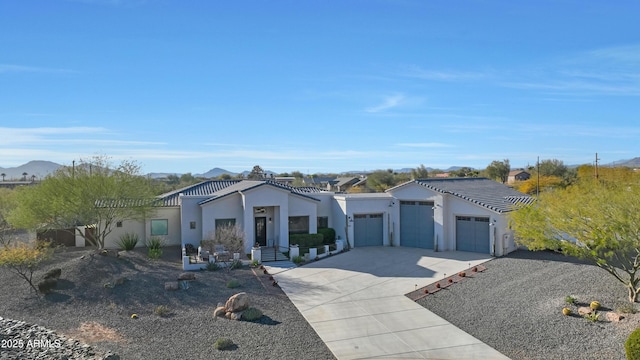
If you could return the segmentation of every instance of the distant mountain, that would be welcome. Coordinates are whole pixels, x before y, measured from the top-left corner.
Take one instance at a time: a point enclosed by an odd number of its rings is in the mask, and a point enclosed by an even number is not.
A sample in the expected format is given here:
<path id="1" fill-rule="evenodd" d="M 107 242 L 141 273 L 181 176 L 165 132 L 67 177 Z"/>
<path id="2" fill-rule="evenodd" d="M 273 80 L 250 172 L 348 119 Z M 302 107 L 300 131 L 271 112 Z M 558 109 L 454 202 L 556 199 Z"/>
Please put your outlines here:
<path id="1" fill-rule="evenodd" d="M 237 173 L 231 172 L 221 168 L 216 167 L 202 174 L 193 174 L 194 177 L 212 178 L 216 178 L 220 176 L 220 175 L 227 174 L 233 177 L 234 177 L 238 174 Z"/>
<path id="2" fill-rule="evenodd" d="M 627 160 L 621 160 L 613 162 L 614 163 L 607 164 L 604 166 L 613 166 L 611 167 L 620 166 L 624 166 L 632 168 L 639 168 L 640 166 L 640 157 L 635 157 L 635 158 Z"/>
<path id="3" fill-rule="evenodd" d="M 0 167 L 0 173 L 5 174 L 5 181 L 15 180 L 19 180 L 23 178 L 23 174 L 27 172 L 27 180 L 34 176 L 38 179 L 42 179 L 55 171 L 62 166 L 62 165 L 49 161 L 35 160 L 19 166 L 17 167 L 4 168 Z"/>
<path id="4" fill-rule="evenodd" d="M 178 173 L 148 173 L 147 176 L 153 179 L 159 179 L 166 178 L 170 175 L 175 175 L 179 177 L 182 175 Z"/>

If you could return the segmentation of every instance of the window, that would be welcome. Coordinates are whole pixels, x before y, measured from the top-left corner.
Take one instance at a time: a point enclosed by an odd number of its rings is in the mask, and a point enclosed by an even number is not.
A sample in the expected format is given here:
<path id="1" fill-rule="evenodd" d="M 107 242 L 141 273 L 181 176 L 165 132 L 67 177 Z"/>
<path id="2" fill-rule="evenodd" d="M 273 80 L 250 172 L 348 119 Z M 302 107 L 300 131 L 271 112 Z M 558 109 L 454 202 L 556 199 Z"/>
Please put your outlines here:
<path id="1" fill-rule="evenodd" d="M 317 220 L 317 228 L 328 228 L 328 217 L 324 216 L 322 217 L 318 217 Z"/>
<path id="2" fill-rule="evenodd" d="M 151 236 L 159 236 L 168 235 L 168 220 L 166 219 L 154 219 L 156 220 L 151 220 Z"/>
<path id="3" fill-rule="evenodd" d="M 215 219 L 215 228 L 223 227 L 227 226 L 230 227 L 235 226 L 236 222 L 236 219 L 234 218 L 229 218 L 225 219 Z"/>
<path id="4" fill-rule="evenodd" d="M 117 221 L 116 223 L 116 227 L 121 228 L 123 225 L 122 221 Z"/>
<path id="5" fill-rule="evenodd" d="M 195 221 L 191 221 L 190 224 L 190 229 L 196 229 L 196 223 Z"/>
<path id="6" fill-rule="evenodd" d="M 309 216 L 293 216 L 289 218 L 289 234 L 309 234 Z"/>

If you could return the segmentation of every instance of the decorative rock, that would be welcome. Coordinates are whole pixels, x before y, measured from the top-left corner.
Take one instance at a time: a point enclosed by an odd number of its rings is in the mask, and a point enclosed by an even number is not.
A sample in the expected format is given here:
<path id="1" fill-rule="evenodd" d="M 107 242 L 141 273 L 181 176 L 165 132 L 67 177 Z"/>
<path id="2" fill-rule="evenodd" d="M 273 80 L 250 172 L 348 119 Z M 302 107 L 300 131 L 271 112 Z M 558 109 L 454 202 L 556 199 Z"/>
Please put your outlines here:
<path id="1" fill-rule="evenodd" d="M 242 311 L 249 307 L 249 300 L 248 296 L 245 292 L 241 292 L 234 295 L 229 298 L 225 304 L 225 309 L 229 312 L 233 312 L 231 313 Z"/>
<path id="2" fill-rule="evenodd" d="M 189 272 L 183 272 L 178 276 L 178 280 L 195 280 L 195 273 Z"/>
<path id="3" fill-rule="evenodd" d="M 241 317 L 243 313 L 243 311 L 238 311 L 240 312 L 231 312 L 230 315 L 229 319 L 232 320 L 241 320 Z"/>
<path id="4" fill-rule="evenodd" d="M 40 346 L 26 346 L 4 347 L 0 353 L 0 359 L 84 359 L 107 360 L 120 360 L 119 356 L 113 353 L 109 352 L 101 354 L 89 345 L 83 344 L 76 340 L 67 338 L 57 334 L 53 331 L 40 326 L 29 324 L 22 321 L 11 320 L 0 317 L 0 329 L 7 329 L 6 335 L 10 335 L 14 339 L 24 339 L 25 344 L 28 340 L 36 339 L 53 345 L 45 349 Z M 3 340 L 7 338 L 2 337 Z"/>
<path id="5" fill-rule="evenodd" d="M 225 316 L 226 312 L 226 308 L 225 310 L 224 306 L 218 306 L 214 311 L 213 313 L 214 317 L 221 317 Z"/>
<path id="6" fill-rule="evenodd" d="M 114 282 L 115 285 L 121 285 L 125 283 L 127 280 L 128 282 L 128 278 L 124 277 L 121 277 L 117 278 Z"/>
<path id="7" fill-rule="evenodd" d="M 48 278 L 38 283 L 37 287 L 41 293 L 46 294 L 52 292 L 52 288 L 53 290 L 57 285 L 57 279 L 55 278 Z"/>
<path id="8" fill-rule="evenodd" d="M 166 291 L 177 291 L 180 287 L 179 282 L 175 281 L 170 281 L 172 282 L 165 282 L 164 287 Z"/>
<path id="9" fill-rule="evenodd" d="M 618 322 L 623 319 L 624 319 L 624 316 L 621 315 L 614 312 L 607 312 L 606 315 L 606 319 L 611 322 Z"/>
<path id="10" fill-rule="evenodd" d="M 593 310 L 589 307 L 579 307 L 578 310 L 578 314 L 581 316 L 583 316 L 591 313 L 592 311 Z"/>
<path id="11" fill-rule="evenodd" d="M 50 270 L 44 275 L 44 279 L 54 279 L 58 280 L 61 275 L 61 271 L 63 271 L 59 268 L 55 268 L 55 269 Z"/>

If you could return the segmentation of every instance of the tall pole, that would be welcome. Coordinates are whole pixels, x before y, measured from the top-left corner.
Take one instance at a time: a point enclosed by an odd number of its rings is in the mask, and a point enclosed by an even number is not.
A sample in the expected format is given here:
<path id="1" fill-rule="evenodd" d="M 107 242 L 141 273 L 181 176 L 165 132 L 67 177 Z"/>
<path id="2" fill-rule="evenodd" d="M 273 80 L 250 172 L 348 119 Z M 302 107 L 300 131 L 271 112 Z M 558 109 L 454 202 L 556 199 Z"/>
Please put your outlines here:
<path id="1" fill-rule="evenodd" d="M 599 178 L 598 169 L 598 162 L 600 159 L 598 158 L 598 154 L 596 151 L 595 158 L 595 178 L 597 179 Z"/>
<path id="2" fill-rule="evenodd" d="M 537 158 L 537 162 L 536 166 L 537 172 L 536 170 L 537 176 L 536 193 L 536 197 L 539 197 L 540 179 L 540 166 L 539 155 Z"/>

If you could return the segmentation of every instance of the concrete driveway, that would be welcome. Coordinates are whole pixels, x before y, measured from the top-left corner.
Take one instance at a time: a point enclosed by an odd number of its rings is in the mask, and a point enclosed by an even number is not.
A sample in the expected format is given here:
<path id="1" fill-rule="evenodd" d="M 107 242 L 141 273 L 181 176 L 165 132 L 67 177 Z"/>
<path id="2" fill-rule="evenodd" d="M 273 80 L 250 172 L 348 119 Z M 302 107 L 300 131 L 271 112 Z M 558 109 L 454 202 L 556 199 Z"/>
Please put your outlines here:
<path id="1" fill-rule="evenodd" d="M 437 252 L 423 249 L 399 247 L 365 247 L 356 249 L 296 268 L 278 267 L 278 263 L 271 263 L 267 268 L 290 299 L 338 359 L 508 359 L 507 357 L 409 299 L 404 294 L 453 274 L 489 260 L 489 255 L 464 252 Z"/>

